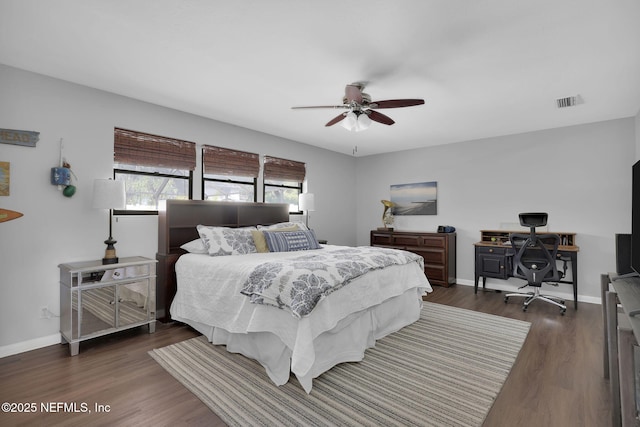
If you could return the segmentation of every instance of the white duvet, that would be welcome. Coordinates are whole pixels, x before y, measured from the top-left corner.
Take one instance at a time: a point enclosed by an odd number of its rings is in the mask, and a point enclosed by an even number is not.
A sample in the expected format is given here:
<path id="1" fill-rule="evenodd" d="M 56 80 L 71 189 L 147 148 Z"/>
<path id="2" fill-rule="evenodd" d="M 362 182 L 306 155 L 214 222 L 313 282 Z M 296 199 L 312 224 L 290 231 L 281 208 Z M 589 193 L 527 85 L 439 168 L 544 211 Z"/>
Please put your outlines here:
<path id="1" fill-rule="evenodd" d="M 229 351 L 240 353 L 260 361 L 275 384 L 281 385 L 288 381 L 290 372 L 294 373 L 306 391 L 310 392 L 312 379 L 338 363 L 361 360 L 365 349 L 374 345 L 376 340 L 419 319 L 421 304 L 421 296 L 432 289 L 419 263 L 390 266 L 384 269 L 371 271 L 321 300 L 310 315 L 303 318 L 295 318 L 290 311 L 267 305 L 253 304 L 248 297 L 240 293 L 243 284 L 258 263 L 294 256 L 300 256 L 300 252 L 279 252 L 215 257 L 198 254 L 184 254 L 176 264 L 177 292 L 171 306 L 171 318 L 189 324 L 205 335 L 213 344 L 226 344 Z M 328 250 L 336 247 L 325 245 Z"/>

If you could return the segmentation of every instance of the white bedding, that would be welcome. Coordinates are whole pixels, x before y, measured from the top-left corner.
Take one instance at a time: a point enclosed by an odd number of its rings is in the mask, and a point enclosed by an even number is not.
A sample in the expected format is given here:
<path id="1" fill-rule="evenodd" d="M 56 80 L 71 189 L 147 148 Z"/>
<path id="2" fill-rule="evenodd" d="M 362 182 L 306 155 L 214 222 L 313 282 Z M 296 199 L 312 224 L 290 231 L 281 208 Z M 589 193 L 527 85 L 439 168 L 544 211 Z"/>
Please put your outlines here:
<path id="1" fill-rule="evenodd" d="M 248 297 L 240 293 L 242 285 L 257 263 L 301 255 L 294 252 L 279 252 L 215 257 L 198 254 L 182 255 L 176 264 L 177 292 L 171 307 L 171 318 L 189 324 L 205 335 L 213 344 L 226 344 L 229 351 L 241 353 L 259 361 L 276 384 L 281 385 L 288 381 L 290 372 L 294 373 L 306 391 L 310 392 L 313 378 L 340 362 L 361 360 L 365 349 L 372 346 L 376 340 L 419 319 L 422 294 L 432 290 L 422 269 L 416 262 L 405 265 L 396 265 L 380 270 L 371 271 L 321 300 L 310 315 L 299 319 L 294 317 L 291 312 L 267 305 L 253 304 Z M 328 250 L 333 246 L 325 245 Z"/>

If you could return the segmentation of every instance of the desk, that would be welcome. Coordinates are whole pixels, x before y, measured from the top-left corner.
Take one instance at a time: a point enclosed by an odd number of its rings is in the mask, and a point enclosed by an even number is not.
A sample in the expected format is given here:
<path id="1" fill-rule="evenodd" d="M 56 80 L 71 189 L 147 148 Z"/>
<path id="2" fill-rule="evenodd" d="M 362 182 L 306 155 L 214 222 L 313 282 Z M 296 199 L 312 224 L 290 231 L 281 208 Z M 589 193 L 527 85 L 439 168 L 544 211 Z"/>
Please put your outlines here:
<path id="1" fill-rule="evenodd" d="M 526 231 L 490 230 L 481 230 L 481 240 L 474 244 L 475 250 L 475 282 L 474 293 L 478 291 L 479 277 L 483 278 L 482 285 L 485 289 L 487 277 L 505 280 L 512 276 L 513 272 L 512 260 L 514 252 L 509 242 L 509 234 L 514 233 L 526 233 Z M 577 262 L 577 254 L 580 248 L 575 245 L 575 233 L 546 232 L 546 231 L 541 233 L 559 234 L 561 241 L 557 255 L 559 261 L 568 261 L 571 265 L 572 281 L 561 280 L 559 283 L 573 284 L 574 306 L 577 310 L 578 267 Z"/>
<path id="2" fill-rule="evenodd" d="M 609 379 L 612 404 L 612 426 L 634 426 L 639 425 L 635 394 L 635 387 L 636 379 L 634 365 L 634 353 L 637 347 L 636 337 L 640 336 L 640 277 L 630 277 L 618 276 L 614 273 L 601 274 L 601 282 L 602 304 L 604 327 L 603 365 L 604 377 Z M 622 304 L 622 311 L 618 310 L 618 303 Z"/>

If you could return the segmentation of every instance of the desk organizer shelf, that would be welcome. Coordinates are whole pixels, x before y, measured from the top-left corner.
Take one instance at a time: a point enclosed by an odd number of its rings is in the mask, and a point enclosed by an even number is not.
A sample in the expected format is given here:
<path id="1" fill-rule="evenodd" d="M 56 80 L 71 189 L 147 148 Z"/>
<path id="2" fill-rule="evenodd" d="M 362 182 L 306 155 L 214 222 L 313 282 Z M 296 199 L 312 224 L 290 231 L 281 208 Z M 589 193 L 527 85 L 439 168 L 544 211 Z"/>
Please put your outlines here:
<path id="1" fill-rule="evenodd" d="M 506 246 L 510 245 L 509 235 L 513 233 L 527 234 L 530 230 L 523 229 L 519 230 L 481 230 L 481 239 L 479 244 L 496 245 L 502 245 Z M 560 247 L 567 247 L 575 248 L 576 237 L 576 233 L 564 232 L 556 232 L 536 230 L 536 234 L 558 234 L 560 237 Z"/>

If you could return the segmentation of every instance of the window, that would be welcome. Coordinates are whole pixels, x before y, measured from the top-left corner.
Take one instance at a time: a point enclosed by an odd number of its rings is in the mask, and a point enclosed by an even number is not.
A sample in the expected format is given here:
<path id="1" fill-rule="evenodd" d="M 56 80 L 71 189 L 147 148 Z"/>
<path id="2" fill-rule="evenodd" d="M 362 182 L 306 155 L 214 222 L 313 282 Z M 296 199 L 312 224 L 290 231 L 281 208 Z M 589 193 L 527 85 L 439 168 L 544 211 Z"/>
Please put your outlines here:
<path id="1" fill-rule="evenodd" d="M 305 176 L 306 171 L 304 163 L 269 156 L 265 156 L 263 176 L 264 180 L 264 201 L 267 203 L 286 203 L 290 205 L 289 212 L 300 212 L 298 205 L 298 199 L 299 195 L 302 191 L 302 186 Z"/>
<path id="2" fill-rule="evenodd" d="M 152 214 L 157 212 L 159 201 L 170 199 L 192 199 L 193 172 L 196 162 L 195 143 L 123 129 L 114 128 L 114 179 L 119 180 L 124 180 L 126 188 L 126 210 L 116 212 L 120 214 L 128 213 Z"/>
<path id="3" fill-rule="evenodd" d="M 202 149 L 202 160 L 203 168 L 202 200 L 257 202 L 257 178 L 260 170 L 259 155 L 252 153 L 212 146 L 204 145 Z"/>

